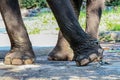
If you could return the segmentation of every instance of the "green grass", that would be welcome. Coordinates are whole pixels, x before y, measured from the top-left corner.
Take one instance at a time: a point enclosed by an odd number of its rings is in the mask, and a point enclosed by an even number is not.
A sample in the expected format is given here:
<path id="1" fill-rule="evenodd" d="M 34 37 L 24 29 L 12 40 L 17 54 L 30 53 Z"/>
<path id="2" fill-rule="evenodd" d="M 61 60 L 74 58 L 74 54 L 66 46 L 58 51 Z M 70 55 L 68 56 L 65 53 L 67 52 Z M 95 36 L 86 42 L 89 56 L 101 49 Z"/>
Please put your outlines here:
<path id="1" fill-rule="evenodd" d="M 99 27 L 100 25 L 99 30 L 100 31 L 120 31 L 120 6 L 118 7 L 116 8 L 118 9 L 112 9 L 111 11 L 103 10 L 103 11 L 100 24 Z M 84 29 L 86 25 L 86 13 L 83 11 L 81 11 L 79 20 L 80 24 L 83 28 Z"/>
<path id="2" fill-rule="evenodd" d="M 30 18 L 25 18 L 24 21 L 28 31 L 30 34 L 37 34 L 44 30 L 54 29 L 55 30 L 59 30 L 59 27 L 58 26 L 55 18 L 51 12 L 44 12 L 46 13 L 41 13 L 34 17 Z M 119 8 L 115 10 L 113 9 L 110 11 L 108 11 L 104 10 L 102 16 L 100 24 L 100 26 L 99 30 L 102 31 L 120 31 L 120 7 L 117 7 Z M 81 11 L 79 18 L 80 25 L 81 25 L 83 29 L 85 29 L 86 23 L 86 15 L 85 11 Z"/>
<path id="3" fill-rule="evenodd" d="M 103 14 L 101 20 L 100 26 L 102 26 L 106 27 L 106 30 L 109 31 L 120 31 L 120 7 L 116 8 L 118 9 L 113 9 L 110 11 L 103 11 Z"/>
<path id="4" fill-rule="evenodd" d="M 29 34 L 38 34 L 42 31 L 51 29 L 52 31 L 52 29 L 57 30 L 59 29 L 57 29 L 58 27 L 57 23 L 52 13 L 50 12 L 44 12 L 46 13 L 41 13 L 34 17 L 26 18 L 24 18 L 24 22 L 26 27 Z"/>
<path id="5" fill-rule="evenodd" d="M 86 25 L 86 14 L 83 10 L 82 12 L 81 10 L 79 18 L 79 22 L 82 28 L 85 29 Z"/>

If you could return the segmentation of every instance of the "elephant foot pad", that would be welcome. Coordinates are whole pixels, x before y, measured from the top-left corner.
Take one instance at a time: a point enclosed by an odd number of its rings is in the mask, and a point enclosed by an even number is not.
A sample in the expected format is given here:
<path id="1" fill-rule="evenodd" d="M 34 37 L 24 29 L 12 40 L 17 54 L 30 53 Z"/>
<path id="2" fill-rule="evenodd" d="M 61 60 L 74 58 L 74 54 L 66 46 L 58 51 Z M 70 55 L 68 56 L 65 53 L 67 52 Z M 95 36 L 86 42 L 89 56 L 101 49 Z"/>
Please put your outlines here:
<path id="1" fill-rule="evenodd" d="M 20 65 L 29 64 L 33 64 L 34 63 L 34 59 L 33 58 L 27 59 L 23 59 L 25 60 L 18 58 L 11 59 L 10 57 L 6 57 L 8 58 L 5 58 L 4 63 L 7 65 Z"/>

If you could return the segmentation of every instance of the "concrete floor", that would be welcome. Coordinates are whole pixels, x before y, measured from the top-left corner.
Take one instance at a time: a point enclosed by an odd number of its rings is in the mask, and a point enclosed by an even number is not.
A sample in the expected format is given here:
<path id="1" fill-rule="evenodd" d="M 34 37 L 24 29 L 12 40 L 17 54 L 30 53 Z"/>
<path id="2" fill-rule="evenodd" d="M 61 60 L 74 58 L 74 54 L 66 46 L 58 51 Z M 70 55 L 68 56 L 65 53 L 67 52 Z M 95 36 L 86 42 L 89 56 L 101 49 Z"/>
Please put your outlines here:
<path id="1" fill-rule="evenodd" d="M 34 51 L 37 57 L 36 62 L 35 64 L 31 65 L 23 65 L 19 66 L 5 65 L 3 63 L 3 57 L 4 57 L 6 52 L 8 52 L 10 48 L 9 45 L 9 39 L 7 38 L 7 34 L 0 34 L 5 37 L 3 39 L 1 36 L 0 44 L 2 44 L 0 47 L 0 80 L 120 80 L 120 44 L 101 44 L 103 48 L 107 48 L 110 50 L 105 50 L 104 52 L 104 56 L 103 60 L 104 62 L 108 62 L 110 64 L 105 64 L 101 65 L 98 63 L 92 63 L 87 66 L 81 67 L 77 67 L 74 61 L 49 61 L 47 60 L 47 56 L 51 50 L 52 50 L 55 45 L 57 38 L 57 36 L 56 35 L 50 36 L 52 35 L 31 35 L 30 38 L 33 44 Z M 44 40 L 42 42 L 40 41 L 39 40 Z M 43 43 L 40 45 L 38 44 Z M 38 38 L 36 39 L 34 38 Z"/>

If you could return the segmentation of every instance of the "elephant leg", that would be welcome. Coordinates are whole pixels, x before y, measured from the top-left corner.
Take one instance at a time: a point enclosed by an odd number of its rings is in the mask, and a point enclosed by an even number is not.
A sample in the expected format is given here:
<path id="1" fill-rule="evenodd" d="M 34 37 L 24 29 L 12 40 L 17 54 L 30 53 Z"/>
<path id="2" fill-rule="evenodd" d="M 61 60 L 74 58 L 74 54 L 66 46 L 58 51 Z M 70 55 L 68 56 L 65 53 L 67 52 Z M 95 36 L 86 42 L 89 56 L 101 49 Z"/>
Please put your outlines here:
<path id="1" fill-rule="evenodd" d="M 59 31 L 57 43 L 54 49 L 50 52 L 48 56 L 48 60 L 62 61 L 73 60 L 73 56 L 74 56 L 72 49 L 71 49 L 69 44 L 62 34 L 62 33 L 63 32 Z M 82 2 L 84 0 L 70 0 L 72 4 L 74 11 L 77 17 L 78 18 L 79 18 L 80 10 L 80 6 L 81 8 Z"/>
<path id="2" fill-rule="evenodd" d="M 87 0 L 87 10 L 86 14 L 87 12 L 86 16 L 87 14 L 86 19 L 86 30 L 85 30 L 87 33 L 95 38 L 98 38 L 98 30 L 101 17 L 102 12 L 102 8 L 104 4 L 104 0 Z"/>
<path id="3" fill-rule="evenodd" d="M 0 3 L 0 10 L 5 24 L 8 35 L 10 39 L 11 45 L 11 49 L 7 54 L 5 57 L 4 62 L 5 64 L 12 65 L 10 64 L 15 65 L 28 64 L 32 64 L 34 61 L 35 56 L 33 51 L 32 46 L 30 41 L 26 30 L 23 22 L 22 19 L 19 6 L 18 1 L 19 0 L 1 0 Z"/>
<path id="4" fill-rule="evenodd" d="M 83 66 L 88 64 L 89 63 L 94 61 L 95 60 L 100 60 L 102 58 L 103 50 L 99 44 L 96 39 L 84 32 L 84 31 L 81 27 L 74 12 L 74 10 L 70 2 L 70 0 L 47 0 L 47 1 L 51 8 L 57 21 L 61 31 L 63 35 L 69 43 L 71 48 L 73 49 L 74 55 L 75 60 L 77 65 L 79 66 Z"/>

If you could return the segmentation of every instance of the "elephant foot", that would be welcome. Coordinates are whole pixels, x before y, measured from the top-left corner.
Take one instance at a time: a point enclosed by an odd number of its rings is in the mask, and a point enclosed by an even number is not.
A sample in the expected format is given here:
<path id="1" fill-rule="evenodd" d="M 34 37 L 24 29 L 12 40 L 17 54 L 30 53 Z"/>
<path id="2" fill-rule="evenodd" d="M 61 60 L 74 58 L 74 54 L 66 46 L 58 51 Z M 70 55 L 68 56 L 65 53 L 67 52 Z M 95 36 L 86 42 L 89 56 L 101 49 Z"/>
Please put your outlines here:
<path id="1" fill-rule="evenodd" d="M 48 56 L 48 60 L 53 61 L 69 61 L 73 60 L 73 55 L 74 55 L 72 50 L 69 46 L 65 45 L 67 46 L 62 46 L 64 47 L 60 46 L 62 47 L 57 46 L 50 52 Z"/>
<path id="2" fill-rule="evenodd" d="M 92 41 L 93 42 L 89 42 L 81 45 L 76 48 L 73 48 L 75 56 L 74 55 L 75 62 L 76 60 L 76 65 L 79 66 L 85 66 L 90 63 L 96 61 L 100 61 L 102 58 L 103 54 L 103 50 L 99 44 L 98 42 Z"/>
<path id="3" fill-rule="evenodd" d="M 4 62 L 6 65 L 20 65 L 29 64 L 33 64 L 35 60 L 34 58 L 35 58 L 33 51 L 24 51 L 16 50 L 12 50 L 8 53 L 7 54 L 5 57 Z"/>

